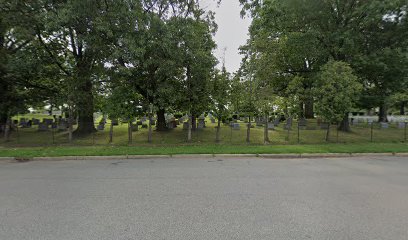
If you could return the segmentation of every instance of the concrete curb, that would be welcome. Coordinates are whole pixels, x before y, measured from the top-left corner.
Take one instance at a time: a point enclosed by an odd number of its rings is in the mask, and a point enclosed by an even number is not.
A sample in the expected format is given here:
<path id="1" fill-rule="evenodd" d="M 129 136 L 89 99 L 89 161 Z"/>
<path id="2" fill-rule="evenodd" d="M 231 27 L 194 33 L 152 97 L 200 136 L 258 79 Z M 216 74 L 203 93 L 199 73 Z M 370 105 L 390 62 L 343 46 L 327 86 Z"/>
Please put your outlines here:
<path id="1" fill-rule="evenodd" d="M 160 155 L 133 155 L 111 156 L 76 156 L 54 157 L 37 157 L 29 158 L 7 157 L 0 157 L 0 162 L 12 162 L 19 161 L 17 162 L 36 161 L 54 161 L 77 160 L 123 160 L 127 159 L 131 160 L 144 159 L 163 159 L 180 158 L 185 159 L 190 158 L 216 158 L 214 157 L 223 158 L 253 158 L 276 159 L 299 159 L 322 158 L 341 158 L 364 157 L 408 157 L 408 153 L 306 153 L 304 154 L 192 154 Z"/>
<path id="2" fill-rule="evenodd" d="M 5 161 L 15 161 L 15 157 L 0 157 L 0 162 Z"/>
<path id="3" fill-rule="evenodd" d="M 301 154 L 259 154 L 259 157 L 264 158 L 276 159 L 291 158 L 301 158 Z"/>
<path id="4" fill-rule="evenodd" d="M 352 157 L 354 156 L 350 153 L 306 153 L 304 154 L 300 154 L 301 158 L 331 158 Z"/>

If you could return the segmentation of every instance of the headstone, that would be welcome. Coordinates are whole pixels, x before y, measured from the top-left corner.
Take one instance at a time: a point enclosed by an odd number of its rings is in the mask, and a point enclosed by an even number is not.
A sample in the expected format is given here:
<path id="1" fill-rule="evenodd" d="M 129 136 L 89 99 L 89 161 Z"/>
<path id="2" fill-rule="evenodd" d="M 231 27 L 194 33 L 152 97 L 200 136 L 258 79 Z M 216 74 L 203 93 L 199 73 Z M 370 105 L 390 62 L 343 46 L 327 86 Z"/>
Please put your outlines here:
<path id="1" fill-rule="evenodd" d="M 285 130 L 290 130 L 292 127 L 292 118 L 288 118 L 284 127 Z"/>
<path id="2" fill-rule="evenodd" d="M 198 123 L 197 127 L 198 129 L 202 129 L 206 127 L 205 124 L 205 119 L 204 118 L 200 118 L 198 119 Z"/>
<path id="3" fill-rule="evenodd" d="M 183 125 L 183 130 L 188 130 L 189 128 L 189 123 L 188 122 L 184 122 Z"/>
<path id="4" fill-rule="evenodd" d="M 40 121 L 39 119 L 33 118 L 32 121 L 32 125 L 39 125 Z"/>
<path id="5" fill-rule="evenodd" d="M 43 123 L 47 125 L 49 125 L 53 124 L 54 120 L 52 119 L 43 119 Z"/>
<path id="6" fill-rule="evenodd" d="M 403 122 L 399 122 L 398 124 L 398 128 L 400 129 L 404 129 L 407 124 L 408 123 Z"/>
<path id="7" fill-rule="evenodd" d="M 380 125 L 381 129 L 388 129 L 389 128 L 389 124 L 385 122 L 381 122 Z"/>
<path id="8" fill-rule="evenodd" d="M 67 120 L 61 119 L 58 124 L 58 130 L 65 131 L 68 127 L 68 122 L 66 121 Z"/>
<path id="9" fill-rule="evenodd" d="M 22 128 L 26 128 L 30 127 L 28 124 L 28 123 L 25 118 L 20 118 L 20 123 L 19 124 Z"/>
<path id="10" fill-rule="evenodd" d="M 274 125 L 277 126 L 280 124 L 280 121 L 277 117 L 273 122 Z"/>
<path id="11" fill-rule="evenodd" d="M 307 125 L 307 120 L 302 118 L 302 119 L 299 120 L 299 126 L 302 127 L 306 127 Z"/>
<path id="12" fill-rule="evenodd" d="M 275 127 L 274 123 L 268 122 L 268 129 L 270 130 L 274 130 L 275 128 Z"/>
<path id="13" fill-rule="evenodd" d="M 240 124 L 238 123 L 232 123 L 232 129 L 235 130 L 240 130 Z"/>
<path id="14" fill-rule="evenodd" d="M 58 128 L 58 124 L 54 122 L 54 123 L 51 124 L 51 128 L 53 129 L 57 129 Z"/>
<path id="15" fill-rule="evenodd" d="M 114 126 L 118 126 L 119 125 L 119 121 L 117 119 L 113 119 L 112 121 L 111 119 L 111 124 Z"/>
<path id="16" fill-rule="evenodd" d="M 49 125 L 45 123 L 39 123 L 38 126 L 38 131 L 47 131 L 49 129 Z"/>
<path id="17" fill-rule="evenodd" d="M 321 123 L 320 125 L 320 129 L 324 130 L 328 130 L 329 126 L 329 123 Z"/>
<path id="18" fill-rule="evenodd" d="M 40 119 L 34 118 L 32 119 L 31 119 L 33 123 L 33 125 L 37 125 L 40 124 Z"/>
<path id="19" fill-rule="evenodd" d="M 132 124 L 131 127 L 131 131 L 134 132 L 138 131 L 139 129 L 138 125 L 139 126 L 140 125 L 134 124 Z"/>
<path id="20" fill-rule="evenodd" d="M 98 132 L 99 131 L 103 131 L 105 127 L 105 125 L 103 124 L 99 124 L 97 127 Z"/>

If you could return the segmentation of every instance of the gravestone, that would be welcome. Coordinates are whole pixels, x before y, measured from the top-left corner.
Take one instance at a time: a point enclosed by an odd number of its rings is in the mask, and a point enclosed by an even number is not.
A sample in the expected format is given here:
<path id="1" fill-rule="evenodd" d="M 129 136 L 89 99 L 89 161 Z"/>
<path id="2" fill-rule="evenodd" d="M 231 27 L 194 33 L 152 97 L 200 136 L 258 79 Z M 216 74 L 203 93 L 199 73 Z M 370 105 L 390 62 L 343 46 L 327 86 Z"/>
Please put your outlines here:
<path id="1" fill-rule="evenodd" d="M 104 124 L 100 124 L 97 126 L 97 130 L 102 131 L 104 130 L 105 126 Z"/>
<path id="2" fill-rule="evenodd" d="M 51 124 L 51 128 L 53 129 L 57 129 L 58 128 L 58 124 L 54 122 L 54 123 Z"/>
<path id="3" fill-rule="evenodd" d="M 240 130 L 240 124 L 238 123 L 232 123 L 231 126 L 233 130 Z"/>
<path id="4" fill-rule="evenodd" d="M 139 126 L 140 125 L 134 124 L 132 124 L 131 127 L 131 131 L 134 132 L 138 131 L 139 129 L 138 125 Z"/>
<path id="5" fill-rule="evenodd" d="M 279 126 L 280 122 L 280 121 L 277 117 L 273 122 L 274 126 L 277 126 L 275 127 Z"/>
<path id="6" fill-rule="evenodd" d="M 399 122 L 398 124 L 398 128 L 400 129 L 404 129 L 407 123 L 403 122 Z"/>
<path id="7" fill-rule="evenodd" d="M 198 119 L 198 123 L 197 127 L 198 129 L 202 129 L 206 127 L 205 124 L 205 118 L 200 118 Z"/>
<path id="8" fill-rule="evenodd" d="M 66 121 L 67 120 L 61 119 L 58 124 L 58 130 L 65 131 L 68 127 L 68 122 Z"/>
<path id="9" fill-rule="evenodd" d="M 388 129 L 389 128 L 389 124 L 385 122 L 381 122 L 380 124 L 380 128 L 383 129 Z"/>
<path id="10" fill-rule="evenodd" d="M 119 121 L 117 119 L 113 119 L 112 121 L 111 119 L 111 124 L 114 126 L 118 126 L 119 125 Z"/>
<path id="11" fill-rule="evenodd" d="M 38 125 L 40 122 L 40 120 L 35 118 L 32 118 L 32 125 Z"/>
<path id="12" fill-rule="evenodd" d="M 275 128 L 275 127 L 274 123 L 268 122 L 268 129 L 270 130 L 274 130 Z"/>
<path id="13" fill-rule="evenodd" d="M 52 119 L 43 119 L 43 123 L 47 125 L 49 125 L 53 124 L 54 120 Z"/>
<path id="14" fill-rule="evenodd" d="M 183 130 L 188 130 L 189 128 L 189 123 L 188 122 L 184 122 L 183 125 Z"/>
<path id="15" fill-rule="evenodd" d="M 320 129 L 324 130 L 328 130 L 329 128 L 329 123 L 322 122 L 320 126 Z"/>
<path id="16" fill-rule="evenodd" d="M 299 120 L 299 126 L 305 126 L 303 127 L 307 126 L 307 120 L 302 118 L 302 119 Z"/>
<path id="17" fill-rule="evenodd" d="M 20 118 L 20 122 L 19 125 L 23 128 L 27 128 L 32 126 L 29 126 L 29 125 L 25 118 Z"/>
<path id="18" fill-rule="evenodd" d="M 44 123 L 39 123 L 38 126 L 38 131 L 47 131 L 49 129 L 49 125 Z"/>
<path id="19" fill-rule="evenodd" d="M 285 130 L 290 130 L 292 127 L 292 118 L 288 118 L 284 127 Z"/>

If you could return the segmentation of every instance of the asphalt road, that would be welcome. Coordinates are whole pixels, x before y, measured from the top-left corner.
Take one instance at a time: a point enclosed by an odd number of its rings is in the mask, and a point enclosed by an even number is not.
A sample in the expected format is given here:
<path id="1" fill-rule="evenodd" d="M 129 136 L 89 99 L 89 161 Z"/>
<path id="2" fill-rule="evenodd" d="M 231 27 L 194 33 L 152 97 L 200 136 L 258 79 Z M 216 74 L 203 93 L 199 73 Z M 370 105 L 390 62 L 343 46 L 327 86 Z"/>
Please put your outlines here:
<path id="1" fill-rule="evenodd" d="M 395 240 L 408 239 L 408 158 L 378 157 L 376 158 L 320 159 L 169 159 L 78 161 L 0 163 L 0 240 L 25 240 L 96 239 L 100 240 L 179 239 L 243 239 L 247 240 L 264 239 L 390 239 Z"/>

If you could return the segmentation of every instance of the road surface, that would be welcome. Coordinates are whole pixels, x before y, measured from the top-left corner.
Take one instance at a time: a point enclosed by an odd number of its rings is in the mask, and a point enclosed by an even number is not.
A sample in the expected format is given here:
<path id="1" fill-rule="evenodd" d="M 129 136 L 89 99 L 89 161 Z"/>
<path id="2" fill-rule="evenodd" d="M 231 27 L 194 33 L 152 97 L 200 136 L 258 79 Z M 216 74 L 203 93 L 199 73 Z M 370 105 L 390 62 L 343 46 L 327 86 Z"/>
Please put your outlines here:
<path id="1" fill-rule="evenodd" d="M 397 240 L 408 239 L 408 159 L 393 157 L 317 159 L 207 158 L 119 160 L 70 161 L 11 163 L 0 162 L 0 239 L 9 240 L 39 239 L 44 240 L 86 239 L 111 240 L 206 239 L 240 239 L 244 240 L 271 239 L 338 239 Z"/>

